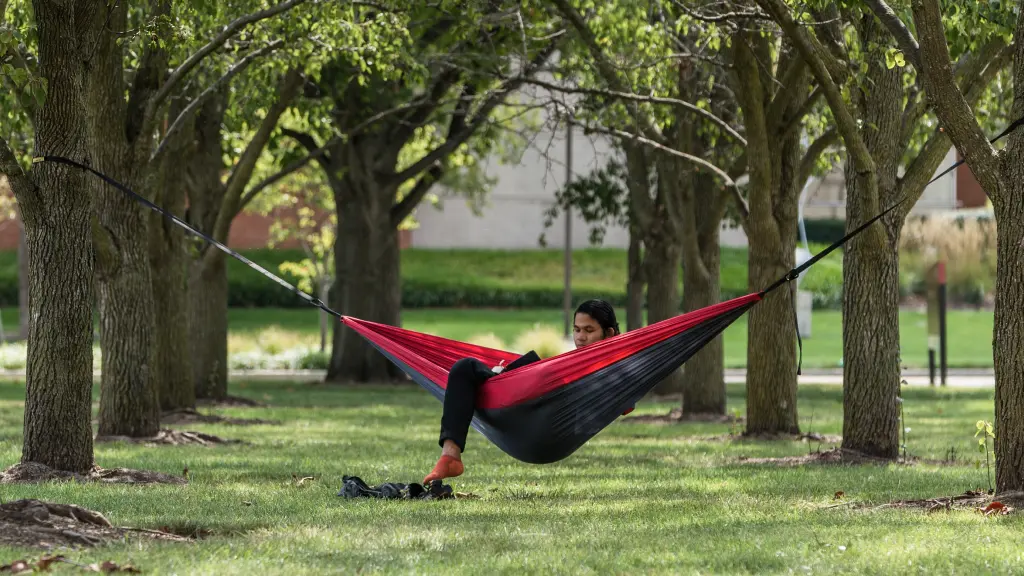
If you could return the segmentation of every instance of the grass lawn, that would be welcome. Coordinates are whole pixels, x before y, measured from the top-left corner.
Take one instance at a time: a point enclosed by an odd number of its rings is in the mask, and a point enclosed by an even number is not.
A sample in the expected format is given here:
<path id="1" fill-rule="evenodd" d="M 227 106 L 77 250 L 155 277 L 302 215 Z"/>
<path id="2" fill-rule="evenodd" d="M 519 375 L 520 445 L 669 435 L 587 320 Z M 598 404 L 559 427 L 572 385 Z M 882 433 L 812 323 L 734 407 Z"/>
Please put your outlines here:
<path id="1" fill-rule="evenodd" d="M 562 311 L 549 309 L 523 310 L 470 309 L 411 309 L 403 312 L 403 324 L 409 329 L 427 332 L 458 340 L 465 340 L 482 333 L 492 332 L 511 346 L 517 336 L 537 323 L 547 324 L 558 330 L 562 327 Z M 986 311 L 953 310 L 948 313 L 948 362 L 951 367 L 991 367 L 993 314 Z M 837 368 L 842 356 L 842 317 L 840 311 L 825 311 L 814 312 L 812 327 L 812 337 L 803 341 L 803 366 L 810 368 Z M 254 332 L 272 325 L 300 332 L 316 333 L 319 329 L 316 311 L 311 309 L 231 309 L 230 320 L 231 332 Z M 926 318 L 923 312 L 903 311 L 901 315 L 901 342 L 903 363 L 910 367 L 928 367 Z M 743 367 L 746 362 L 747 331 L 745 315 L 725 332 L 725 353 L 727 367 Z"/>
<path id="2" fill-rule="evenodd" d="M 125 466 L 179 474 L 186 465 L 194 475 L 190 485 L 173 487 L 78 484 L 8 485 L 0 489 L 3 499 L 32 498 L 78 504 L 103 513 L 116 525 L 137 527 L 184 526 L 213 530 L 211 535 L 193 544 L 138 542 L 65 553 L 70 560 L 85 564 L 107 560 L 135 565 L 146 574 L 439 573 L 687 573 L 1006 573 L 1023 569 L 1021 515 L 986 517 L 970 509 L 927 513 L 919 509 L 877 508 L 891 500 L 955 495 L 987 486 L 985 467 L 975 468 L 974 422 L 993 417 L 991 390 L 910 389 L 904 394 L 910 453 L 941 460 L 952 446 L 967 460 L 958 465 L 810 466 L 790 468 L 740 462 L 740 457 L 802 455 L 818 447 L 797 441 L 742 441 L 707 437 L 729 433 L 729 424 L 656 425 L 621 419 L 568 459 L 546 466 L 525 465 L 509 458 L 473 432 L 464 476 L 454 481 L 454 489 L 479 495 L 480 499 L 431 502 L 347 501 L 335 496 L 343 474 L 355 474 L 372 483 L 418 481 L 434 462 L 440 405 L 416 387 L 333 388 L 305 383 L 234 384 L 233 392 L 269 402 L 270 408 L 224 409 L 217 413 L 279 420 L 281 424 L 250 427 L 194 425 L 188 428 L 252 442 L 244 446 L 146 448 L 129 444 L 97 445 L 96 460 L 103 467 Z M 836 434 L 842 429 L 841 396 L 837 387 L 800 386 L 799 406 L 803 430 Z M 24 386 L 3 382 L 0 387 L 0 458 L 7 466 L 19 457 Z M 0 548 L 0 561 L 5 563 L 40 552 Z M 642 403 L 635 414 L 667 412 L 669 404 Z M 741 387 L 730 388 L 729 406 L 744 411 Z M 296 486 L 291 475 L 317 477 L 305 486 Z M 832 499 L 837 490 L 846 494 L 837 507 Z"/>

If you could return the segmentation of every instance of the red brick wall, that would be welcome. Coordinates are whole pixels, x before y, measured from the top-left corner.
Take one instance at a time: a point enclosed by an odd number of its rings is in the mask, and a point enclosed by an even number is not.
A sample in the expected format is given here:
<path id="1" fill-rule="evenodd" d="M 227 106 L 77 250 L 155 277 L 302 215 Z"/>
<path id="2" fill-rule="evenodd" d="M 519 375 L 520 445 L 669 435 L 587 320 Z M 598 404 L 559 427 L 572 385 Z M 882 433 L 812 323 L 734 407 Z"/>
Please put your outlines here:
<path id="1" fill-rule="evenodd" d="M 958 208 L 974 208 L 986 206 L 987 197 L 968 165 L 964 163 L 957 168 L 956 173 L 956 192 Z M 958 161 L 962 159 L 959 153 L 957 155 Z"/>

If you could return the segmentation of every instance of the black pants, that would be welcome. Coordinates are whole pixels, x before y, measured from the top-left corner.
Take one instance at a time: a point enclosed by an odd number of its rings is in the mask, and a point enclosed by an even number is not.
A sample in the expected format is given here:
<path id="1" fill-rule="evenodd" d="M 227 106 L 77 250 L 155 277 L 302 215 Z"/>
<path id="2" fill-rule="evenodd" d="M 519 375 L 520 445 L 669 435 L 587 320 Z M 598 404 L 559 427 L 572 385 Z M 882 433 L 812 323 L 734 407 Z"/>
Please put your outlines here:
<path id="1" fill-rule="evenodd" d="M 472 420 L 480 386 L 490 378 L 496 375 L 488 366 L 474 358 L 465 358 L 456 362 L 449 373 L 443 407 L 439 445 L 443 446 L 445 440 L 451 440 L 459 447 L 460 451 L 464 451 L 468 433 Z"/>

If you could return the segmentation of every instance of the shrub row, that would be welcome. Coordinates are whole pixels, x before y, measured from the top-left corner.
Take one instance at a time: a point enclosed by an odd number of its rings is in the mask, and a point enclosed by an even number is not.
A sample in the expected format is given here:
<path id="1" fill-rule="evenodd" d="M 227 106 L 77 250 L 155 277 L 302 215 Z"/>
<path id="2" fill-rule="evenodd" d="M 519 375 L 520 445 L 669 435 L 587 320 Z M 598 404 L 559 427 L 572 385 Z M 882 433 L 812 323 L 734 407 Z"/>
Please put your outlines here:
<path id="1" fill-rule="evenodd" d="M 412 308 L 447 307 L 492 307 L 559 308 L 563 302 L 561 276 L 562 256 L 559 251 L 407 250 L 402 254 L 403 305 Z M 588 298 L 603 298 L 618 306 L 626 305 L 626 259 L 624 250 L 608 249 L 590 249 L 574 253 L 573 302 Z M 229 306 L 236 308 L 291 308 L 307 306 L 304 302 L 238 260 L 228 259 Z M 835 308 L 841 301 L 841 255 L 836 253 L 810 270 L 802 281 L 802 289 L 813 292 L 816 308 Z M 746 249 L 722 248 L 721 292 L 723 300 L 747 293 Z M 18 288 L 16 253 L 0 251 L 0 306 L 17 306 Z M 301 250 L 244 250 L 245 257 L 294 284 L 298 279 L 279 271 L 280 263 L 302 259 Z"/>

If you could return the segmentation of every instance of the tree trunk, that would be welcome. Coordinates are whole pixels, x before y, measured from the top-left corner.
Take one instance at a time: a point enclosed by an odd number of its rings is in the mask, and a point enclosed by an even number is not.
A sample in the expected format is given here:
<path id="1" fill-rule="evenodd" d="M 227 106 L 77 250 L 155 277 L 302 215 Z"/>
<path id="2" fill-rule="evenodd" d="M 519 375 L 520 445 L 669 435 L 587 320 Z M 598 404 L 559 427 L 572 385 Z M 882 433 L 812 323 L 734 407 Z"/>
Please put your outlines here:
<path id="1" fill-rule="evenodd" d="M 792 85 L 780 89 L 770 98 L 775 86 L 769 79 L 764 64 L 771 61 L 769 39 L 740 32 L 735 42 L 735 70 L 748 141 L 747 153 L 750 176 L 748 231 L 749 240 L 748 279 L 750 291 L 762 290 L 790 271 L 794 267 L 797 224 L 797 198 L 801 148 L 798 129 L 785 139 L 777 130 L 785 130 L 771 114 L 779 97 L 783 99 L 783 118 L 794 118 L 802 101 L 799 96 L 807 92 L 806 71 L 799 68 L 802 64 L 790 49 L 779 54 L 778 67 L 782 76 L 798 69 Z M 796 355 L 796 333 L 791 285 L 771 293 L 749 312 L 747 362 L 747 434 L 798 433 Z"/>
<path id="2" fill-rule="evenodd" d="M 397 229 L 392 225 L 390 211 L 395 197 L 394 190 L 383 191 L 359 163 L 347 163 L 344 177 L 336 183 L 334 190 L 338 224 L 334 250 L 336 281 L 332 287 L 334 308 L 345 314 L 362 319 L 396 326 L 400 324 L 401 287 L 400 282 L 400 255 Z M 379 382 L 397 378 L 399 373 L 396 367 L 360 336 L 335 322 L 332 352 L 326 379 L 332 381 Z"/>
<path id="3" fill-rule="evenodd" d="M 19 238 L 17 250 L 18 267 L 19 299 L 19 339 L 27 339 L 30 331 L 31 316 L 30 311 L 29 288 L 30 284 L 29 277 L 29 256 L 24 221 L 21 217 L 19 224 Z"/>
<path id="4" fill-rule="evenodd" d="M 185 245 L 185 231 L 159 214 L 152 211 L 149 215 L 150 235 L 149 247 L 154 305 L 159 314 L 154 333 L 153 370 L 152 374 L 161 410 L 167 411 L 194 407 L 196 400 L 189 346 L 189 307 L 186 289 L 188 284 Z M 156 179 L 156 203 L 179 217 L 185 213 L 185 187 L 175 173 L 181 159 L 188 154 L 186 146 L 178 145 L 168 155 L 168 160 L 164 162 Z M 184 136 L 179 140 L 180 144 L 187 144 L 188 140 Z"/>
<path id="5" fill-rule="evenodd" d="M 227 397 L 228 377 L 228 352 L 227 348 L 228 332 L 228 282 L 225 257 L 214 254 L 209 261 L 195 260 L 190 263 L 188 281 L 188 315 L 189 339 L 195 397 L 205 399 L 222 399 Z"/>
<path id="6" fill-rule="evenodd" d="M 93 239 L 96 252 L 96 282 L 102 356 L 102 375 L 98 435 L 154 436 L 159 429 L 159 403 L 151 372 L 153 352 L 154 311 L 148 247 L 148 216 L 146 208 L 114 187 L 96 180 L 94 206 Z M 111 31 L 123 29 L 127 22 L 125 5 L 115 5 L 109 13 L 97 18 L 102 23 L 90 49 L 86 90 L 91 159 L 95 169 L 150 197 L 153 185 L 145 157 L 149 152 L 149 146 L 137 146 L 130 133 L 123 75 L 123 49 Z"/>
<path id="7" fill-rule="evenodd" d="M 188 267 L 188 330 L 194 389 L 197 398 L 218 400 L 226 397 L 228 388 L 228 283 L 226 262 L 223 253 L 203 242 L 190 240 Z M 195 123 L 195 149 L 187 164 L 186 177 L 189 204 L 188 219 L 193 226 L 207 234 L 212 235 L 225 192 L 221 177 L 224 167 L 221 129 L 229 100 L 229 92 L 222 90 L 209 99 L 199 111 Z"/>
<path id="8" fill-rule="evenodd" d="M 771 293 L 748 313 L 747 420 L 746 433 L 799 433 L 797 409 L 796 352 L 795 331 L 790 286 L 784 286 Z M 793 267 L 794 251 L 788 250 L 788 262 L 775 250 L 766 250 L 752 238 L 750 243 L 749 268 L 750 290 L 760 290 L 787 273 Z"/>
<path id="9" fill-rule="evenodd" d="M 93 255 L 90 241 L 90 197 L 83 172 L 63 165 L 48 163 L 33 168 L 34 186 L 11 182 L 24 219 L 26 244 L 32 256 L 28 265 L 31 327 L 27 353 L 26 397 L 24 410 L 22 462 L 37 462 L 59 470 L 85 472 L 94 465 L 91 425 Z M 39 41 L 39 73 L 48 83 L 48 95 L 35 120 L 35 143 L 38 150 L 55 151 L 72 158 L 83 158 L 86 153 L 86 111 L 83 99 L 82 56 L 78 44 L 82 31 L 76 24 L 76 15 L 84 16 L 89 12 L 87 5 L 37 1 L 33 3 Z"/>
<path id="10" fill-rule="evenodd" d="M 645 253 L 645 272 L 648 288 L 648 322 L 651 324 L 677 316 L 680 309 L 679 286 L 679 264 L 683 250 L 677 242 L 664 240 L 647 247 Z M 683 390 L 682 377 L 682 369 L 675 371 L 654 388 L 654 393 L 659 395 L 679 393 Z"/>
<path id="11" fill-rule="evenodd" d="M 644 295 L 645 281 L 643 271 L 643 261 L 641 251 L 642 240 L 634 223 L 629 227 L 629 243 L 627 257 L 628 274 L 627 289 L 627 304 L 626 317 L 627 331 L 635 330 L 644 326 Z"/>
<path id="12" fill-rule="evenodd" d="M 899 452 L 899 395 L 900 377 L 899 354 L 899 237 L 903 222 L 898 217 L 884 219 L 885 233 L 874 236 L 866 235 L 854 239 L 845 247 L 843 270 L 843 361 L 844 403 L 843 448 L 877 457 L 895 459 Z M 876 165 L 875 177 L 878 197 L 873 199 L 853 160 L 846 163 L 847 204 L 846 229 L 852 230 L 897 199 L 897 172 L 902 154 L 899 143 L 902 121 L 902 72 L 898 69 L 886 70 L 880 49 L 875 49 L 875 57 L 868 57 L 869 67 L 864 90 L 855 90 L 854 101 L 863 120 L 862 137 Z M 885 40 L 885 32 L 870 14 L 863 22 L 860 32 L 863 44 Z"/>
<path id="13" fill-rule="evenodd" d="M 997 267 L 993 354 L 995 373 L 995 419 L 996 493 L 1024 490 L 1024 385 L 1024 265 L 1024 205 L 1020 200 L 1024 195 L 1024 155 L 1019 147 L 1002 159 L 1002 170 L 1006 198 L 993 203 L 997 220 Z"/>
<path id="14" fill-rule="evenodd" d="M 709 342 L 685 363 L 683 370 L 683 394 L 682 409 L 684 415 L 703 414 L 726 414 L 726 391 L 724 375 L 724 343 L 721 335 Z M 696 266 L 683 266 L 683 285 L 682 308 L 684 312 L 694 311 L 718 303 L 720 299 L 720 253 L 717 225 L 713 237 L 701 243 L 701 258 L 708 275 L 701 274 Z M 703 205 L 714 205 L 710 201 Z"/>
<path id="15" fill-rule="evenodd" d="M 103 361 L 98 434 L 143 437 L 155 435 L 159 429 L 159 402 L 151 372 L 153 353 L 152 335 L 155 323 L 148 249 L 148 220 L 139 207 L 117 190 L 109 189 L 100 192 L 97 200 L 99 227 L 94 233 L 99 238 L 97 272 L 97 287 L 100 324 L 100 339 Z"/>

